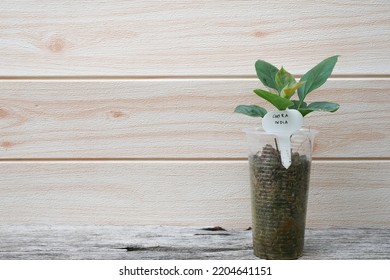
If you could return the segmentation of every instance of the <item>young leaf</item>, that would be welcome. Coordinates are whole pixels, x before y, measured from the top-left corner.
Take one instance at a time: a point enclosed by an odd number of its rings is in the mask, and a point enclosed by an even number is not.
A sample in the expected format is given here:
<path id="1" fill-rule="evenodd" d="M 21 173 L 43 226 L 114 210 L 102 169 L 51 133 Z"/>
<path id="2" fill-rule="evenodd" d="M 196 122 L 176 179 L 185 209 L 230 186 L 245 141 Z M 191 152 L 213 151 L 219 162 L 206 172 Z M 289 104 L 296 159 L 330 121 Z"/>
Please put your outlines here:
<path id="1" fill-rule="evenodd" d="M 275 81 L 275 79 L 276 73 L 280 70 L 268 62 L 261 60 L 257 60 L 255 64 L 256 71 L 257 75 L 260 80 L 265 86 L 273 89 L 277 89 Z"/>
<path id="2" fill-rule="evenodd" d="M 339 105 L 339 104 L 331 102 L 313 102 L 306 107 L 309 109 L 315 111 L 319 111 L 334 112 L 338 110 L 340 106 Z"/>
<path id="3" fill-rule="evenodd" d="M 281 93 L 281 96 L 286 98 L 290 98 L 295 92 L 298 88 L 302 86 L 305 82 L 300 82 L 296 83 L 293 87 L 288 87 L 283 89 Z"/>
<path id="4" fill-rule="evenodd" d="M 328 58 L 324 60 L 317 65 L 306 73 L 300 80 L 300 82 L 305 81 L 305 84 L 298 89 L 298 93 L 300 101 L 303 101 L 307 95 L 307 94 L 323 85 L 330 76 L 337 61 L 338 57 L 337 55 Z"/>
<path id="5" fill-rule="evenodd" d="M 294 104 L 291 100 L 281 97 L 276 94 L 264 90 L 258 89 L 254 90 L 254 92 L 259 96 L 266 100 L 272 104 L 279 110 L 284 110 L 290 106 L 294 105 Z"/>
<path id="6" fill-rule="evenodd" d="M 267 112 L 267 110 L 261 107 L 254 105 L 240 105 L 235 108 L 234 112 L 239 113 L 240 113 L 253 117 L 264 117 L 264 116 Z"/>
<path id="7" fill-rule="evenodd" d="M 295 78 L 288 72 L 282 67 L 276 74 L 275 79 L 276 86 L 279 93 L 282 93 L 282 90 L 287 87 L 289 88 L 290 87 L 294 86 L 296 83 Z"/>

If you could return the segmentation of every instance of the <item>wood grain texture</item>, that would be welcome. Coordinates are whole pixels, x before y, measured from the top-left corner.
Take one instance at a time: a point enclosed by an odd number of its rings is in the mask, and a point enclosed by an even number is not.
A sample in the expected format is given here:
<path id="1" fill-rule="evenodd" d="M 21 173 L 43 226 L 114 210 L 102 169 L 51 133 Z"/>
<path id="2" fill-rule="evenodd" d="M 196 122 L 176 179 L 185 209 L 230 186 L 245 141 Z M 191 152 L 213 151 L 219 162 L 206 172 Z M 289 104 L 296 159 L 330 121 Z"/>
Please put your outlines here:
<path id="1" fill-rule="evenodd" d="M 244 161 L 97 161 L 61 161 L 43 162 L 3 162 L 0 166 L 0 224 L 43 224 L 145 225 L 150 224 L 173 225 L 217 225 L 230 228 L 245 228 L 251 225 L 248 162 Z M 311 189 L 309 196 L 308 219 L 308 226 L 323 227 L 335 226 L 348 227 L 390 227 L 390 186 L 390 161 L 315 161 L 312 168 Z"/>
<path id="2" fill-rule="evenodd" d="M 245 136 L 241 129 L 261 124 L 261 119 L 249 117 L 232 112 L 237 104 L 259 104 L 271 109 L 264 101 L 253 94 L 252 90 L 261 86 L 257 79 L 148 79 L 146 80 L 70 80 L 0 81 L 0 159 L 27 158 L 200 158 L 245 158 L 247 152 Z M 341 104 L 341 109 L 334 114 L 324 113 L 313 113 L 305 119 L 305 126 L 318 129 L 320 132 L 316 141 L 314 156 L 346 158 L 361 157 L 390 157 L 389 145 L 390 141 L 390 106 L 387 98 L 390 79 L 332 79 L 327 82 L 324 87 L 309 95 L 307 100 L 330 100 Z"/>
<path id="3" fill-rule="evenodd" d="M 3 0 L 0 6 L 0 224 L 44 224 L 141 225 L 147 224 L 190 225 L 216 224 L 234 228 L 246 227 L 250 224 L 249 185 L 245 137 L 241 129 L 259 124 L 260 120 L 232 113 L 235 105 L 261 103 L 251 92 L 262 85 L 255 78 L 254 61 L 264 59 L 278 66 L 284 65 L 290 72 L 301 75 L 322 59 L 335 54 L 341 55 L 333 76 L 322 89 L 309 95 L 308 100 L 340 102 L 342 108 L 335 114 L 314 114 L 306 118 L 306 126 L 320 131 L 315 144 L 313 173 L 308 218 L 309 227 L 390 227 L 389 186 L 390 149 L 390 107 L 387 96 L 390 85 L 390 2 L 385 0 L 299 1 L 199 1 L 68 1 Z"/>
<path id="4" fill-rule="evenodd" d="M 67 260 L 71 259 L 80 260 L 119 260 L 123 259 L 132 260 L 163 260 L 167 259 L 176 260 L 196 259 L 229 260 L 237 259 L 252 260 L 258 259 L 252 254 L 252 242 L 251 231 L 243 230 L 233 230 L 212 232 L 192 227 L 130 226 L 57 226 L 35 225 L 33 226 L 0 226 L 0 259 L 5 260 L 51 260 L 56 259 Z M 390 232 L 385 229 L 310 229 L 306 229 L 304 253 L 302 259 L 314 260 L 319 259 L 390 259 Z"/>
<path id="5" fill-rule="evenodd" d="M 303 74 L 321 59 L 336 54 L 343 55 L 335 74 L 372 74 L 377 75 L 390 74 L 390 57 L 388 53 L 390 46 L 390 2 L 386 0 L 299 1 L 299 3 L 286 0 L 280 1 L 159 1 L 152 0 L 148 1 L 35 1 L 29 0 L 19 1 L 5 0 L 0 2 L 0 76 L 108 76 L 227 75 L 254 75 L 253 64 L 256 59 L 265 59 L 279 66 L 283 63 L 292 73 Z"/>

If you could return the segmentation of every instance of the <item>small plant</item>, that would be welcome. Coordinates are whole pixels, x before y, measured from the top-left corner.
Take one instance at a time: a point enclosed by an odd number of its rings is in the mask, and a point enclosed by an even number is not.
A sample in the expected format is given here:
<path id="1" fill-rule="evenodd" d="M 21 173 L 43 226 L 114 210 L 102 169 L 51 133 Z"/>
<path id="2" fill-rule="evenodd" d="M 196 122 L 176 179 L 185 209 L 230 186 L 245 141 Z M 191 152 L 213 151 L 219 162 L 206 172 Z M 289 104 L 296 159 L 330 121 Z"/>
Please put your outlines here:
<path id="1" fill-rule="evenodd" d="M 272 104 L 281 112 L 268 112 L 264 108 L 254 105 L 240 105 L 235 108 L 235 112 L 241 113 L 254 117 L 261 117 L 264 131 L 271 134 L 264 134 L 255 128 L 247 131 L 250 147 L 249 164 L 252 199 L 252 213 L 253 217 L 252 230 L 254 252 L 256 256 L 268 259 L 295 259 L 300 257 L 303 251 L 306 213 L 311 163 L 311 151 L 314 132 L 302 130 L 297 131 L 303 123 L 303 117 L 314 111 L 336 112 L 339 108 L 339 104 L 324 101 L 307 104 L 304 100 L 308 94 L 323 85 L 330 76 L 339 56 L 333 56 L 324 60 L 309 71 L 298 81 L 287 71 L 282 66 L 280 70 L 269 63 L 259 59 L 255 65 L 258 78 L 270 91 L 255 88 L 254 93 Z M 297 91 L 297 97 L 295 101 L 291 99 Z M 293 138 L 292 133 L 297 132 Z"/>
<path id="2" fill-rule="evenodd" d="M 296 109 L 304 116 L 314 111 L 321 111 L 334 112 L 339 109 L 339 104 L 331 102 L 320 101 L 307 104 L 304 100 L 309 93 L 323 85 L 330 76 L 337 61 L 338 55 L 325 59 L 309 71 L 297 82 L 293 76 L 282 67 L 279 69 L 266 61 L 258 60 L 255 64 L 257 75 L 261 82 L 268 88 L 274 92 L 259 89 L 255 89 L 254 93 L 272 104 L 279 110 Z M 253 117 L 264 117 L 268 110 L 256 105 L 240 105 L 235 108 L 235 112 L 241 113 Z M 297 91 L 298 99 L 292 101 L 291 98 Z"/>

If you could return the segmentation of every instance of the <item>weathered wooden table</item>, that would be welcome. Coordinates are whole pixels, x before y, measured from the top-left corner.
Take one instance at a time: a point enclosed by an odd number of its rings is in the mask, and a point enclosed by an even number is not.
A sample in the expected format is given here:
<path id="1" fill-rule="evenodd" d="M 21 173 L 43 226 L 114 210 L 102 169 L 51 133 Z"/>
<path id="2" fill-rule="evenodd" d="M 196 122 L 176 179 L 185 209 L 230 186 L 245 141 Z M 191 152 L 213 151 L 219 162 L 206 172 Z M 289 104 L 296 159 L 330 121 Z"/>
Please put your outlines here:
<path id="1" fill-rule="evenodd" d="M 148 259 L 257 259 L 252 253 L 251 230 L 224 230 L 218 227 L 208 228 L 153 226 L 64 226 L 36 225 L 34 226 L 0 226 L 0 259 L 99 259 L 108 260 L 131 259 L 137 260 Z M 304 253 L 303 259 L 390 259 L 390 229 L 351 229 L 329 228 L 327 229 L 307 229 Z"/>

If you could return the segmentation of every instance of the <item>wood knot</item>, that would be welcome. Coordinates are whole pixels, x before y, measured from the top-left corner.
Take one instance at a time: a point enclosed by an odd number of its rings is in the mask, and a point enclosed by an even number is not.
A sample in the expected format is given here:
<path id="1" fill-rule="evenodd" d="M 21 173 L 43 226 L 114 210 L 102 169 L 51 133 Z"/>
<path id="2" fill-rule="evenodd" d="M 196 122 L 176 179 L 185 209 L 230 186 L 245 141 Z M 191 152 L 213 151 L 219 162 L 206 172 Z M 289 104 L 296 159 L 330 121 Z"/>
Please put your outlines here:
<path id="1" fill-rule="evenodd" d="M 257 37 L 265 37 L 269 34 L 267 32 L 259 31 L 258 31 L 254 33 L 254 36 Z"/>
<path id="2" fill-rule="evenodd" d="M 15 146 L 16 144 L 12 142 L 8 141 L 3 141 L 5 142 L 1 142 L 0 146 L 4 148 L 9 148 Z"/>
<path id="3" fill-rule="evenodd" d="M 111 111 L 112 116 L 115 118 L 119 118 L 125 116 L 125 113 L 124 113 L 120 111 Z"/>
<path id="4" fill-rule="evenodd" d="M 63 51 L 65 45 L 65 41 L 63 39 L 59 38 L 54 38 L 49 41 L 49 43 L 48 48 L 53 52 L 59 52 Z"/>
<path id="5" fill-rule="evenodd" d="M 5 109 L 1 109 L 0 107 L 0 118 L 4 118 L 8 116 L 9 114 Z"/>

